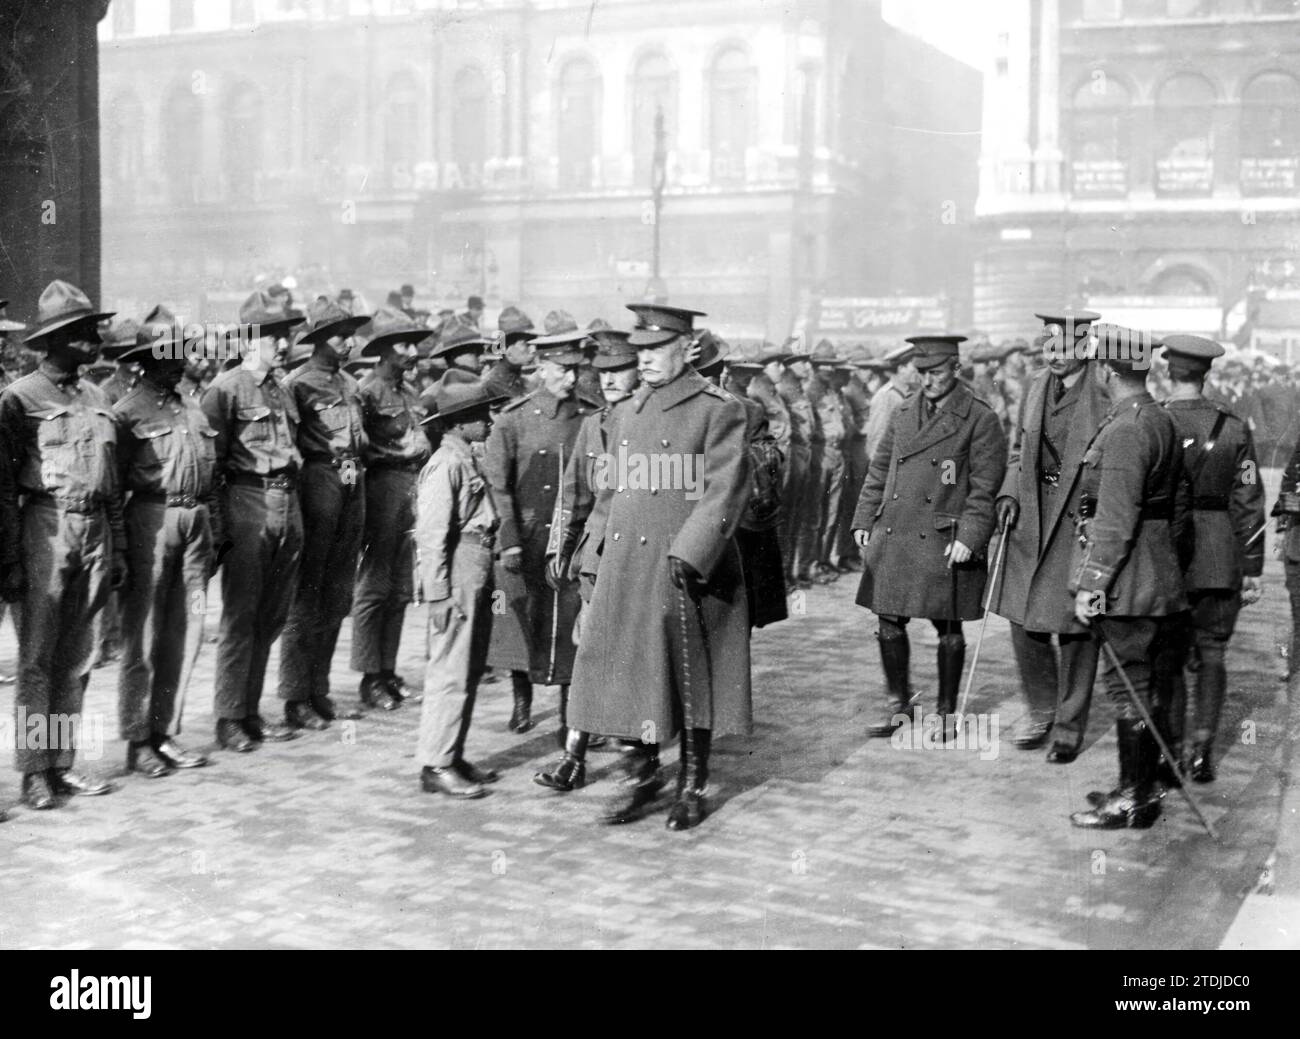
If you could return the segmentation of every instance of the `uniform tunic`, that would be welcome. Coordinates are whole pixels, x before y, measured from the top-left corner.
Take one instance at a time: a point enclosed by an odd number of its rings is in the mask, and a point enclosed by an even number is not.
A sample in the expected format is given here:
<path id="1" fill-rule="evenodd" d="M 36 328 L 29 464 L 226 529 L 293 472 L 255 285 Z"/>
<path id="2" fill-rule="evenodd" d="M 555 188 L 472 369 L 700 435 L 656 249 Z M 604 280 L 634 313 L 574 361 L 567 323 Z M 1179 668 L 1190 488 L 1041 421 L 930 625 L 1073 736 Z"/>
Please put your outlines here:
<path id="1" fill-rule="evenodd" d="M 630 407 L 619 409 L 610 430 L 611 451 L 621 450 L 645 463 L 627 468 L 626 482 L 601 490 L 587 527 L 581 569 L 585 580 L 594 579 L 577 656 L 569 706 L 569 723 L 581 730 L 665 743 L 681 726 L 712 729 L 715 734 L 748 733 L 752 725 L 748 617 L 740 560 L 733 536 L 750 494 L 749 457 L 745 448 L 746 412 L 740 402 L 688 369 L 663 388 L 640 387 Z M 698 602 L 672 586 L 668 556 L 683 559 L 708 581 Z M 674 459 L 681 475 L 673 478 Z"/>
<path id="2" fill-rule="evenodd" d="M 120 734 L 124 740 L 139 742 L 180 732 L 186 690 L 202 645 L 208 581 L 214 544 L 224 541 L 223 524 L 215 491 L 216 431 L 212 429 L 197 400 L 143 379 L 114 407 L 122 487 L 131 494 L 125 513 L 130 582 L 122 596 L 122 657 L 118 683 Z"/>

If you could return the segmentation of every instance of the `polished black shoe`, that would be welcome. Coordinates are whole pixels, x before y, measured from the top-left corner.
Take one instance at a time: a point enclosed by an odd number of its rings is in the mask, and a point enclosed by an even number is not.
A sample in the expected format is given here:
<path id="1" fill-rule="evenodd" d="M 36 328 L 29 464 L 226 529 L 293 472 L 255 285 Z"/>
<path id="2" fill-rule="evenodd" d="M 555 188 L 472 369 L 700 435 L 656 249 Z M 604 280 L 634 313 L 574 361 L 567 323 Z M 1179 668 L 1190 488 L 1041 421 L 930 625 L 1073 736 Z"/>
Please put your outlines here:
<path id="1" fill-rule="evenodd" d="M 156 753 L 174 769 L 193 769 L 207 766 L 209 762 L 207 757 L 196 752 L 192 752 L 181 746 L 169 737 L 162 735 L 155 735 L 153 739 L 153 747 Z"/>
<path id="2" fill-rule="evenodd" d="M 84 776 L 70 769 L 50 769 L 47 773 L 50 787 L 56 796 L 100 796 L 110 793 L 114 788 L 108 783 L 92 777 Z"/>
<path id="3" fill-rule="evenodd" d="M 536 784 L 558 792 L 568 792 L 585 786 L 586 778 L 586 769 L 585 762 L 567 752 L 557 766 L 552 769 L 536 773 L 532 779 Z"/>
<path id="4" fill-rule="evenodd" d="M 421 773 L 421 787 L 425 793 L 441 793 L 460 799 L 475 799 L 485 797 L 488 792 L 481 784 L 468 780 L 454 768 L 440 768 L 424 767 Z"/>
<path id="5" fill-rule="evenodd" d="M 677 831 L 689 829 L 699 825 L 707 814 L 702 792 L 688 789 L 679 795 L 670 809 L 666 822 L 666 829 Z"/>
<path id="6" fill-rule="evenodd" d="M 388 685 L 380 674 L 366 674 L 361 681 L 359 688 L 359 698 L 363 704 L 389 711 L 397 709 L 400 705 L 401 701 L 394 697 Z"/>
<path id="7" fill-rule="evenodd" d="M 1151 827 L 1161 814 L 1161 804 L 1159 798 L 1139 799 L 1132 789 L 1121 789 L 1113 792 L 1089 811 L 1072 813 L 1070 817 L 1072 825 L 1081 828 L 1110 829 L 1122 829 L 1126 828 L 1143 829 Z"/>
<path id="8" fill-rule="evenodd" d="M 711 743 L 711 730 L 697 728 L 684 731 L 677 787 L 676 798 L 666 821 L 666 828 L 676 831 L 693 828 L 702 822 L 707 812 L 704 796 L 708 778 L 708 762 Z"/>
<path id="9" fill-rule="evenodd" d="M 500 776 L 495 770 L 480 768 L 471 762 L 462 758 L 453 763 L 453 767 L 466 781 L 483 785 L 499 782 Z"/>
<path id="10" fill-rule="evenodd" d="M 314 731 L 322 731 L 328 729 L 330 722 L 319 715 L 309 701 L 288 701 L 285 706 L 285 723 L 288 728 L 296 730 L 303 729 Z"/>
<path id="11" fill-rule="evenodd" d="M 1011 734 L 1011 743 L 1018 748 L 1027 750 L 1038 749 L 1046 743 L 1052 728 L 1052 723 L 1039 721 L 1028 718 L 1022 718 Z"/>
<path id="12" fill-rule="evenodd" d="M 232 719 L 220 719 L 217 724 L 216 731 L 216 737 L 220 746 L 225 749 L 240 753 L 246 753 L 255 750 L 258 745 L 249 737 L 240 720 Z"/>
<path id="13" fill-rule="evenodd" d="M 1210 783 L 1216 781 L 1216 770 L 1213 762 L 1212 745 L 1206 742 L 1193 744 L 1188 770 L 1191 780 L 1199 784 Z"/>
<path id="14" fill-rule="evenodd" d="M 322 718 L 327 721 L 342 720 L 358 720 L 364 717 L 364 713 L 358 708 L 351 706 L 345 706 L 341 707 L 335 703 L 329 695 L 321 694 L 315 694 L 310 697 L 310 703 L 314 711 Z"/>
<path id="15" fill-rule="evenodd" d="M 298 738 L 300 734 L 288 726 L 272 722 L 268 722 L 259 715 L 253 715 L 245 718 L 242 723 L 245 731 L 250 738 L 256 742 L 270 742 L 274 743 L 287 742 Z"/>
<path id="16" fill-rule="evenodd" d="M 407 684 L 401 677 L 394 672 L 390 672 L 383 677 L 391 696 L 400 702 L 408 702 L 412 704 L 420 704 L 423 700 L 423 691 Z"/>
<path id="17" fill-rule="evenodd" d="M 42 773 L 24 773 L 21 784 L 21 800 L 23 804 L 34 810 L 47 810 L 55 808 L 57 804 L 46 774 Z"/>
<path id="18" fill-rule="evenodd" d="M 172 773 L 172 767 L 159 755 L 149 741 L 129 743 L 127 753 L 127 770 L 151 779 L 164 777 Z"/>
<path id="19" fill-rule="evenodd" d="M 613 800 L 607 805 L 601 816 L 601 821 L 607 825 L 622 825 L 641 819 L 664 785 L 659 769 L 658 744 L 642 744 L 623 758 L 625 774 L 620 783 L 620 790 Z"/>
<path id="20" fill-rule="evenodd" d="M 1057 744 L 1053 744 L 1046 757 L 1047 762 L 1053 764 L 1068 764 L 1074 761 L 1078 755 L 1078 751 L 1072 748 Z"/>

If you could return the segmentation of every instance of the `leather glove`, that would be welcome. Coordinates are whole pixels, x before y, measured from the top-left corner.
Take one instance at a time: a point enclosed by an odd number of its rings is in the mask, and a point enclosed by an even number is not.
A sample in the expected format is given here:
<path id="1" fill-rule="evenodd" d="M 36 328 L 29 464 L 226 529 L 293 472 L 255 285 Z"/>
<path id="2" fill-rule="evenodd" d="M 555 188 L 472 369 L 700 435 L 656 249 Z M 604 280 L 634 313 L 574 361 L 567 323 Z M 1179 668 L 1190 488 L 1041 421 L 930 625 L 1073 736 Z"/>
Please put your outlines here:
<path id="1" fill-rule="evenodd" d="M 1018 501 L 1010 496 L 1004 496 L 997 499 L 995 506 L 995 511 L 997 526 L 1001 529 L 1009 529 L 1017 525 L 1020 509 Z"/>
<path id="2" fill-rule="evenodd" d="M 1263 582 L 1262 577 L 1247 577 L 1242 578 L 1241 598 L 1244 606 L 1252 605 L 1260 600 L 1263 594 Z"/>
<path id="3" fill-rule="evenodd" d="M 26 585 L 25 574 L 25 569 L 21 561 L 16 561 L 0 570 L 0 596 L 5 602 L 12 603 L 20 601 L 24 594 Z"/>
<path id="4" fill-rule="evenodd" d="M 449 628 L 453 614 L 461 620 L 465 620 L 465 616 L 451 597 L 437 602 L 430 602 L 429 607 L 429 616 L 434 631 L 439 634 L 445 633 Z"/>
<path id="5" fill-rule="evenodd" d="M 502 564 L 505 570 L 510 573 L 515 574 L 521 573 L 523 569 L 523 553 L 522 549 L 517 547 L 503 551 L 501 558 Z"/>
<path id="6" fill-rule="evenodd" d="M 855 543 L 859 549 L 864 549 L 868 546 L 870 537 L 870 531 L 860 528 L 853 530 L 852 534 Z"/>
<path id="7" fill-rule="evenodd" d="M 124 555 L 114 554 L 110 567 L 110 587 L 115 591 L 123 591 L 127 588 L 129 581 L 129 569 Z"/>
<path id="8" fill-rule="evenodd" d="M 548 557 L 545 573 L 546 584 L 553 590 L 559 591 L 568 582 L 567 575 L 569 560 L 560 555 Z"/>
<path id="9" fill-rule="evenodd" d="M 668 562 L 672 582 L 675 587 L 693 596 L 698 594 L 704 582 L 701 576 L 692 565 L 679 558 L 670 556 Z"/>

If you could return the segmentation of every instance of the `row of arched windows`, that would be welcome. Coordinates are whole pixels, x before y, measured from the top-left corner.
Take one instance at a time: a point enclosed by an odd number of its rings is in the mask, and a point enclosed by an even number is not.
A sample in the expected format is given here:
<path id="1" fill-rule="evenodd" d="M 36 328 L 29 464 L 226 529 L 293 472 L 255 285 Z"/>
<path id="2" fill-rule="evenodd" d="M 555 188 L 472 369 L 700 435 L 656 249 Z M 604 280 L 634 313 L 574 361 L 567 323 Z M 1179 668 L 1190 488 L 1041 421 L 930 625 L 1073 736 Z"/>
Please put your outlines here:
<path id="1" fill-rule="evenodd" d="M 1153 191 L 1159 196 L 1208 196 L 1214 188 L 1216 155 L 1223 150 L 1221 104 L 1215 85 L 1200 73 L 1180 72 L 1163 81 L 1153 94 L 1150 125 L 1138 127 L 1133 91 L 1115 75 L 1097 73 L 1075 91 L 1069 118 L 1070 165 L 1074 195 L 1089 197 L 1119 197 L 1129 192 L 1136 162 L 1150 160 Z M 1300 81 L 1288 72 L 1270 71 L 1255 76 L 1244 87 L 1233 122 L 1237 136 L 1238 182 L 1243 195 L 1293 194 L 1300 186 Z"/>
<path id="2" fill-rule="evenodd" d="M 757 137 L 757 75 L 747 51 L 738 45 L 718 50 L 706 74 L 705 135 L 715 184 L 744 180 L 747 152 Z M 594 185 L 602 152 L 603 94 L 600 68 L 587 57 L 574 57 L 561 65 L 553 81 L 553 149 L 557 160 L 556 187 L 578 191 Z M 667 150 L 675 145 L 680 77 L 666 56 L 657 51 L 641 55 L 630 73 L 625 151 L 631 154 L 635 184 L 649 187 L 654 152 L 656 112 L 663 111 Z M 265 102 L 258 86 L 241 79 L 218 95 L 220 157 L 218 171 L 225 194 L 245 197 L 256 194 L 255 178 L 267 159 Z M 504 153 L 493 123 L 494 98 L 485 72 L 469 64 L 453 73 L 450 84 L 445 155 L 459 170 L 464 184 L 472 187 L 487 161 Z M 377 98 L 370 141 L 391 184 L 396 171 L 409 171 L 428 156 L 421 153 L 421 123 L 427 109 L 418 77 L 410 70 L 395 70 L 384 83 Z M 204 166 L 203 126 L 205 99 L 180 83 L 162 101 L 159 141 L 168 200 L 177 205 L 198 201 L 196 184 Z M 362 160 L 362 94 L 357 83 L 344 77 L 327 81 L 309 103 L 309 163 L 337 169 Z M 143 174 L 145 117 L 138 96 L 126 91 L 112 98 L 106 112 L 106 170 L 121 194 Z"/>

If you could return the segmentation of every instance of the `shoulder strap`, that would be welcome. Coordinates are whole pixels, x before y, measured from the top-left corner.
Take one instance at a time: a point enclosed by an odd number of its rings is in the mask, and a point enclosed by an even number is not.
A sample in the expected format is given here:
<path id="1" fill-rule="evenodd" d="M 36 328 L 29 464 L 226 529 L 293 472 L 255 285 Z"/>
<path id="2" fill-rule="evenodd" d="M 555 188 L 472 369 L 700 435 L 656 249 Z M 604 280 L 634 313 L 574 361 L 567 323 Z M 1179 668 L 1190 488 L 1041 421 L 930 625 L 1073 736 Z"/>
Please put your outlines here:
<path id="1" fill-rule="evenodd" d="M 1215 421 L 1197 459 L 1194 466 L 1189 467 L 1188 472 L 1189 480 L 1194 492 L 1197 483 L 1208 461 L 1208 457 L 1214 448 L 1226 422 L 1227 414 L 1221 410 L 1216 413 Z"/>

